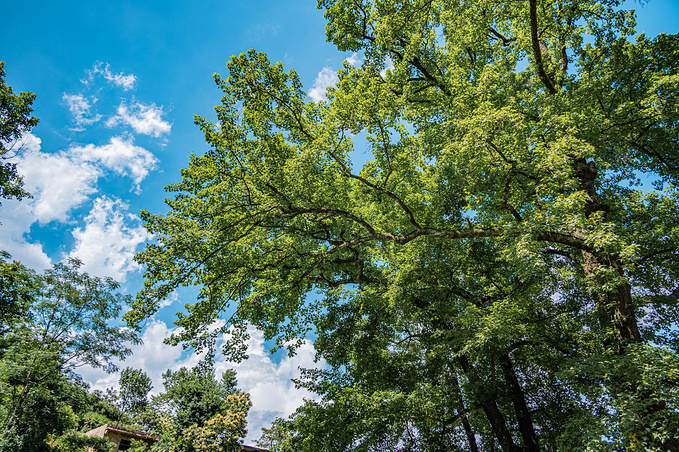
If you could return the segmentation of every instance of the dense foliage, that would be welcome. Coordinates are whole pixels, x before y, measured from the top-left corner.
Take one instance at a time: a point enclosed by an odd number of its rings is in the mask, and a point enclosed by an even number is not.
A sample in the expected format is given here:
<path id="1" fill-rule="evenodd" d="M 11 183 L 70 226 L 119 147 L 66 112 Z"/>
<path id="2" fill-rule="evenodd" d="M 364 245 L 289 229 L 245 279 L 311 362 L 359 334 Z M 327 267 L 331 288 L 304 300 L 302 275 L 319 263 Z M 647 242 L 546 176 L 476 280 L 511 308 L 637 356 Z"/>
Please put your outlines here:
<path id="1" fill-rule="evenodd" d="M 11 87 L 6 84 L 5 79 L 6 72 L 4 68 L 5 62 L 0 61 L 0 198 L 14 198 L 19 199 L 31 195 L 22 188 L 23 184 L 22 179 L 17 173 L 16 164 L 10 160 L 16 156 L 21 147 L 21 136 L 37 125 L 39 119 L 31 117 L 32 105 L 36 94 L 28 92 L 14 93 Z"/>
<path id="2" fill-rule="evenodd" d="M 504 450 L 679 450 L 678 274 L 679 270 L 679 192 L 679 35 L 634 36 L 634 13 L 620 9 L 621 1 L 552 1 L 320 0 L 328 21 L 326 37 L 342 51 L 361 52 L 361 67 L 345 66 L 326 102 L 308 102 L 297 74 L 253 51 L 231 58 L 226 78 L 215 76 L 223 95 L 216 124 L 197 118 L 212 150 L 191 160 L 180 181 L 172 186 L 167 215 L 144 214 L 148 229 L 158 239 L 138 257 L 146 265 L 145 286 L 128 318 L 133 324 L 154 313 L 160 301 L 179 285 L 200 285 L 202 298 L 176 321 L 184 329 L 174 339 L 202 346 L 210 341 L 207 325 L 236 306 L 233 340 L 226 348 L 234 358 L 242 357 L 244 325 L 249 321 L 282 344 L 314 331 L 317 350 L 331 368 L 308 373 L 305 383 L 321 398 L 302 407 L 285 426 L 297 450 Z M 366 136 L 369 161 L 355 169 L 355 136 Z"/>

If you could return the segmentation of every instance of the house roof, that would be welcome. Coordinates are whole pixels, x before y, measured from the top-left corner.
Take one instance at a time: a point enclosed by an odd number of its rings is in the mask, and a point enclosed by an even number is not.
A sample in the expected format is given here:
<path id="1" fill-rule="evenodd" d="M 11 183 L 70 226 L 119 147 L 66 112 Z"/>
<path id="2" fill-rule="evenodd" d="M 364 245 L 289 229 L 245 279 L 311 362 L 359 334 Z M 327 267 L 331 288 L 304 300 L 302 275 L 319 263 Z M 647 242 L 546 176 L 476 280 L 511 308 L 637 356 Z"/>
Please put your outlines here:
<path id="1" fill-rule="evenodd" d="M 116 433 L 121 436 L 126 436 L 130 438 L 139 439 L 149 441 L 158 441 L 159 437 L 142 431 L 130 429 L 125 427 L 113 424 L 105 424 L 101 426 L 84 433 L 88 436 L 105 437 L 108 432 Z M 260 448 L 255 446 L 243 445 L 242 452 L 270 452 L 266 449 Z"/>
<path id="2" fill-rule="evenodd" d="M 158 441 L 159 439 L 157 436 L 138 430 L 131 429 L 121 426 L 113 424 L 105 424 L 101 426 L 85 433 L 88 436 L 93 436 L 104 437 L 108 431 L 132 438 L 150 441 Z"/>

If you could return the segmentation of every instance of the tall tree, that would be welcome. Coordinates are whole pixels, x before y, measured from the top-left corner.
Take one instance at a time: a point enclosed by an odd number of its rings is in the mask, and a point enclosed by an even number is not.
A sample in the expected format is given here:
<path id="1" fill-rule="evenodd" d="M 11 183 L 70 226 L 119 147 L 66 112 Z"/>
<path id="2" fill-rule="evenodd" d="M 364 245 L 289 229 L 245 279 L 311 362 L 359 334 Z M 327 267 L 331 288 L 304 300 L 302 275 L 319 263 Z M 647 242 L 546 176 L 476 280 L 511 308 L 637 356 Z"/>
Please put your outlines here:
<path id="1" fill-rule="evenodd" d="M 662 34 L 655 38 L 634 35 L 634 12 L 619 9 L 621 1 L 468 1 L 320 0 L 328 21 L 327 36 L 341 51 L 362 52 L 362 67 L 345 66 L 325 102 L 309 102 L 295 73 L 253 51 L 231 58 L 227 78 L 215 77 L 225 96 L 216 110 L 220 126 L 196 117 L 212 149 L 202 156 L 192 155 L 181 181 L 167 188 L 176 194 L 166 215 L 143 214 L 148 228 L 158 240 L 138 256 L 146 266 L 145 286 L 128 318 L 133 324 L 156 311 L 159 301 L 180 285 L 200 285 L 200 300 L 177 319 L 184 330 L 173 339 L 200 345 L 208 340 L 207 326 L 234 304 L 236 334 L 251 322 L 282 345 L 316 328 L 318 352 L 330 362 L 330 371 L 310 374 L 306 384 L 324 397 L 302 408 L 296 420 L 303 450 L 586 450 L 679 450 L 677 329 L 679 264 L 678 190 L 679 168 L 679 36 Z M 360 170 L 352 168 L 352 135 L 365 132 L 372 157 Z M 242 335 L 234 334 L 228 349 L 236 359 L 243 355 Z"/>
<path id="2" fill-rule="evenodd" d="M 14 93 L 11 87 L 6 84 L 5 77 L 6 73 L 4 68 L 5 62 L 0 61 L 0 198 L 13 198 L 20 199 L 31 194 L 22 189 L 23 183 L 22 178 L 18 175 L 15 162 L 9 161 L 16 156 L 21 147 L 21 138 L 23 134 L 28 132 L 37 125 L 39 119 L 31 117 L 32 105 L 36 94 L 28 92 Z"/>

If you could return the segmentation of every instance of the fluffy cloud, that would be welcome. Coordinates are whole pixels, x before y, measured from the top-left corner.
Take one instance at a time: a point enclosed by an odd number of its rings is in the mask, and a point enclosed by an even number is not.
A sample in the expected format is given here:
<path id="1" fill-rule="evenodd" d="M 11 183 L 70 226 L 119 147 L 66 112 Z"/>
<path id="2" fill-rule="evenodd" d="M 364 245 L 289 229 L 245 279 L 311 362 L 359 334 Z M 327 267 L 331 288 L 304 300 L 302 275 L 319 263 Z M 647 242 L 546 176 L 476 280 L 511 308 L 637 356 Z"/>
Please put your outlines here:
<path id="1" fill-rule="evenodd" d="M 74 147 L 70 151 L 74 157 L 83 162 L 96 162 L 120 175 L 131 177 L 136 186 L 137 193 L 141 192 L 140 185 L 141 181 L 147 177 L 150 171 L 156 169 L 158 161 L 154 155 L 144 148 L 134 145 L 132 138 L 125 139 L 121 137 L 112 137 L 107 145 L 97 146 L 90 144 L 83 147 Z"/>
<path id="2" fill-rule="evenodd" d="M 311 89 L 309 90 L 308 94 L 311 99 L 317 102 L 325 99 L 327 88 L 336 84 L 338 80 L 337 73 L 328 67 L 324 67 L 318 74 Z"/>
<path id="3" fill-rule="evenodd" d="M 72 210 L 88 202 L 98 191 L 98 179 L 109 171 L 131 178 L 138 193 L 140 182 L 157 166 L 157 159 L 146 149 L 134 145 L 131 138 L 112 137 L 107 145 L 77 147 L 56 153 L 41 152 L 41 140 L 28 133 L 12 145 L 16 150 L 13 158 L 24 181 L 24 188 L 33 195 L 32 199 L 3 201 L 2 210 L 0 248 L 30 267 L 40 270 L 51 267 L 52 261 L 45 253 L 41 244 L 30 239 L 31 226 L 36 223 L 43 225 L 56 221 L 65 224 L 73 222 Z M 137 217 L 126 213 L 127 206 L 119 201 L 113 201 L 107 198 L 100 198 L 95 201 L 91 212 L 84 220 L 85 225 L 72 232 L 77 244 L 70 255 L 79 257 L 87 264 L 86 269 L 100 275 L 106 275 L 122 280 L 128 272 L 138 270 L 132 259 L 137 246 L 148 238 Z"/>
<path id="4" fill-rule="evenodd" d="M 247 352 L 250 358 L 237 364 L 222 362 L 216 363 L 216 368 L 219 372 L 231 368 L 236 370 L 239 387 L 250 394 L 252 405 L 248 418 L 248 433 L 247 442 L 252 442 L 261 436 L 261 428 L 270 426 L 271 422 L 277 417 L 287 417 L 307 399 L 312 399 L 315 395 L 304 389 L 297 389 L 292 380 L 300 377 L 302 368 L 321 368 L 326 366 L 324 361 L 314 362 L 315 352 L 311 341 L 305 341 L 294 356 L 290 357 L 286 354 L 277 364 L 266 350 L 263 333 L 250 326 L 248 330 L 250 336 Z"/>
<path id="5" fill-rule="evenodd" d="M 1 142 L 2 146 L 8 151 L 1 157 L 8 162 L 16 162 L 22 154 L 39 151 L 41 148 L 41 139 L 30 133 L 26 133 L 17 139 Z"/>
<path id="6" fill-rule="evenodd" d="M 25 265 L 38 271 L 43 270 L 52 266 L 52 261 L 43 251 L 42 245 L 38 243 L 32 243 L 28 241 L 25 235 L 34 221 L 30 204 L 26 201 L 7 200 L 3 200 L 0 221 L 0 250 L 10 253 L 13 259 L 21 261 Z"/>
<path id="7" fill-rule="evenodd" d="M 159 137 L 160 135 L 169 133 L 171 129 L 171 124 L 162 119 L 163 111 L 163 107 L 157 107 L 155 104 L 145 105 L 135 101 L 130 107 L 124 101 L 118 106 L 116 115 L 108 119 L 106 123 L 108 127 L 113 127 L 121 123 L 131 126 L 133 130 L 137 133 Z"/>
<path id="8" fill-rule="evenodd" d="M 120 137 L 112 137 L 108 144 L 101 146 L 89 145 L 82 147 L 77 147 L 56 153 L 45 153 L 40 151 L 40 139 L 29 134 L 25 140 L 17 160 L 19 172 L 23 176 L 26 190 L 33 195 L 35 199 L 22 201 L 31 206 L 31 210 L 34 220 L 44 224 L 54 221 L 67 222 L 69 211 L 85 202 L 93 194 L 97 192 L 97 179 L 107 170 L 131 178 L 138 192 L 141 181 L 157 166 L 157 160 L 150 151 L 133 144 L 132 139 L 124 139 Z"/>
<path id="9" fill-rule="evenodd" d="M 162 390 L 162 374 L 168 369 L 181 367 L 182 359 L 182 347 L 174 347 L 164 344 L 163 340 L 171 334 L 171 330 L 161 321 L 155 320 L 148 323 L 142 335 L 143 344 L 131 346 L 132 354 L 123 362 L 116 362 L 121 368 L 130 367 L 137 369 L 143 369 L 152 380 L 154 386 L 152 390 L 152 394 L 159 394 Z M 84 366 L 78 370 L 84 380 L 90 384 L 92 389 L 104 391 L 111 387 L 118 388 L 119 374 L 107 374 L 99 369 L 94 369 L 88 366 Z"/>
<path id="10" fill-rule="evenodd" d="M 85 218 L 85 226 L 81 228 L 76 228 L 72 233 L 75 240 L 75 245 L 69 256 L 78 258 L 83 261 L 85 271 L 98 276 L 109 276 L 121 282 L 129 272 L 139 270 L 139 265 L 132 260 L 139 245 L 148 240 L 150 236 L 143 227 L 138 216 L 128 213 L 128 205 L 119 200 L 115 200 L 107 197 L 101 197 L 94 200 L 94 205 L 90 212 Z"/>
<path id="11" fill-rule="evenodd" d="M 166 299 L 160 301 L 158 305 L 159 310 L 172 305 L 179 299 L 179 295 L 177 291 L 176 290 L 172 292 L 171 292 Z"/>
<path id="12" fill-rule="evenodd" d="M 98 114 L 93 116 L 90 115 L 90 110 L 93 104 L 97 102 L 97 98 L 95 97 L 86 98 L 81 94 L 75 94 L 71 95 L 64 93 L 62 99 L 67 105 L 74 118 L 74 120 L 77 126 L 90 125 L 100 120 L 102 116 Z"/>
<path id="13" fill-rule="evenodd" d="M 86 71 L 88 78 L 84 80 L 80 80 L 87 85 L 92 81 L 96 75 L 101 75 L 106 80 L 114 85 L 122 88 L 126 91 L 134 88 L 136 81 L 136 76 L 132 74 L 125 74 L 121 72 L 116 74 L 111 71 L 108 63 L 97 61 L 90 70 Z"/>
<path id="14" fill-rule="evenodd" d="M 30 207 L 34 219 L 43 224 L 55 221 L 65 222 L 71 209 L 80 205 L 87 200 L 90 195 L 96 192 L 96 182 L 101 173 L 99 168 L 75 158 L 67 152 L 52 154 L 35 151 L 30 151 L 21 155 L 18 165 L 19 172 L 23 176 L 26 190 L 34 196 L 33 200 L 25 201 Z"/>
<path id="15" fill-rule="evenodd" d="M 122 136 L 105 137 L 101 145 L 91 144 L 73 144 L 67 149 L 41 152 L 41 139 L 27 133 L 19 140 L 6 144 L 12 151 L 7 155 L 17 166 L 19 174 L 23 177 L 25 188 L 34 198 L 20 201 L 4 200 L 0 220 L 0 249 L 10 252 L 13 257 L 38 270 L 52 266 L 51 258 L 77 256 L 84 260 L 88 271 L 121 279 L 125 278 L 126 273 L 139 269 L 131 260 L 138 245 L 148 238 L 137 217 L 128 214 L 126 205 L 120 201 L 102 197 L 95 199 L 106 186 L 101 178 L 119 174 L 131 181 L 131 191 L 141 192 L 140 185 L 158 165 L 158 159 L 148 150 L 135 144 L 132 136 L 126 133 Z M 121 104 L 117 95 L 112 105 L 109 98 L 97 99 L 108 92 L 99 88 L 107 83 L 127 91 L 135 87 L 136 79 L 134 75 L 113 71 L 108 63 L 96 62 L 81 81 L 90 87 L 81 93 L 62 93 L 62 104 L 70 111 L 72 130 L 79 131 L 101 120 L 104 115 L 97 112 L 107 105 L 112 109 L 105 116 L 115 115 L 114 120 L 131 126 L 136 132 L 156 136 L 169 133 L 171 125 L 163 119 L 162 107 L 141 104 L 133 100 L 131 104 Z M 71 234 L 75 239 L 74 249 L 60 248 L 60 256 L 46 255 L 45 249 L 55 250 L 56 246 L 43 246 L 42 239 L 48 236 L 52 239 Z M 85 219 L 80 213 L 82 206 L 93 206 Z M 96 98 L 90 88 L 96 88 Z M 69 231 L 74 225 L 80 228 Z"/>
<path id="16" fill-rule="evenodd" d="M 76 160 L 66 153 L 50 154 L 41 152 L 41 139 L 31 134 L 25 134 L 15 146 L 17 150 L 16 162 L 19 173 L 24 179 L 24 188 L 33 195 L 33 199 L 25 199 L 21 201 L 11 200 L 4 202 L 2 208 L 3 218 L 0 239 L 0 248 L 10 253 L 16 259 L 33 268 L 40 270 L 51 266 L 51 261 L 43 251 L 41 244 L 29 242 L 26 236 L 34 222 L 44 224 L 54 221 L 66 221 L 72 209 L 86 201 L 90 195 L 96 191 L 95 185 L 100 173 L 96 167 Z"/>

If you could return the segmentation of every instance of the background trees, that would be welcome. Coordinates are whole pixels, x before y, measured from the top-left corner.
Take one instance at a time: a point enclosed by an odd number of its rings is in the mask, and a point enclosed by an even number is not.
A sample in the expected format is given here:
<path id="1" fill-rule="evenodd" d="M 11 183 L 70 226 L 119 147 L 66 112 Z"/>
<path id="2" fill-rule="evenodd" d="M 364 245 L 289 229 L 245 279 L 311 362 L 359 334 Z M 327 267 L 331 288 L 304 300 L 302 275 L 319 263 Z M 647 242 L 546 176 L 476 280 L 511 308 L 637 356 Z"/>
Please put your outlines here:
<path id="1" fill-rule="evenodd" d="M 165 393 L 150 398 L 151 380 L 142 370 L 127 368 L 121 372 L 119 391 L 105 395 L 89 391 L 76 374 L 77 367 L 85 363 L 111 371 L 116 369 L 112 358 L 122 359 L 131 354 L 127 344 L 140 342 L 133 331 L 111 324 L 118 316 L 121 307 L 130 297 L 117 292 L 118 284 L 109 279 L 100 279 L 80 272 L 78 261 L 59 264 L 39 275 L 16 262 L 1 261 L 2 296 L 11 308 L 2 311 L 3 336 L 0 345 L 0 451 L 28 451 L 80 452 L 91 446 L 100 452 L 110 450 L 106 439 L 86 438 L 82 433 L 106 423 L 127 425 L 134 429 L 145 429 L 157 434 L 161 441 L 153 446 L 138 444 L 138 450 L 158 450 L 182 452 L 239 451 L 246 432 L 246 417 L 250 404 L 248 395 L 237 390 L 234 371 L 225 372 L 218 380 L 209 358 L 193 369 L 168 370 L 164 375 Z"/>
<path id="2" fill-rule="evenodd" d="M 123 358 L 131 353 L 126 344 L 138 342 L 136 334 L 129 329 L 111 325 L 110 321 L 117 318 L 122 304 L 128 297 L 116 292 L 117 284 L 111 280 L 104 280 L 79 272 L 79 261 L 71 261 L 67 264 L 59 264 L 39 275 L 16 262 L 9 263 L 2 261 L 3 297 L 13 309 L 4 315 L 3 324 L 4 331 L 0 349 L 0 421 L 2 425 L 0 436 L 0 450 L 23 451 L 48 450 L 47 440 L 49 434 L 57 435 L 77 427 L 78 419 L 74 411 L 87 412 L 89 403 L 84 389 L 78 387 L 75 369 L 85 363 L 111 371 L 115 369 L 112 358 Z"/>
<path id="3" fill-rule="evenodd" d="M 217 378 L 212 361 L 209 357 L 192 369 L 182 368 L 176 371 L 168 370 L 163 375 L 165 391 L 149 400 L 150 381 L 143 371 L 129 368 L 124 370 L 120 379 L 120 391 L 117 397 L 118 403 L 132 421 L 157 435 L 160 442 L 149 446 L 140 444 L 138 450 L 185 452 L 238 452 L 242 449 L 241 439 L 245 436 L 246 418 L 250 406 L 249 395 L 238 390 L 236 386 L 235 372 L 227 371 Z"/>
<path id="4" fill-rule="evenodd" d="M 211 362 L 208 360 L 191 369 L 182 368 L 175 372 L 169 370 L 163 375 L 165 392 L 155 399 L 155 406 L 170 418 L 170 432 L 164 432 L 175 444 L 171 450 L 191 452 L 206 452 L 239 451 L 242 447 L 240 439 L 245 436 L 246 416 L 251 405 L 248 394 L 238 391 L 234 371 L 229 371 L 222 374 L 221 379 L 217 379 Z"/>
<path id="5" fill-rule="evenodd" d="M 297 74 L 253 51 L 231 58 L 227 78 L 215 77 L 224 94 L 216 110 L 220 127 L 197 117 L 212 150 L 192 158 L 179 183 L 167 187 L 175 196 L 166 215 L 144 214 L 148 229 L 159 240 L 138 257 L 147 266 L 145 287 L 127 318 L 133 323 L 155 312 L 157 302 L 180 284 L 201 286 L 201 299 L 177 320 L 184 330 L 176 339 L 203 345 L 208 324 L 236 304 L 235 329 L 250 321 L 281 345 L 314 330 L 318 352 L 332 369 L 309 374 L 305 384 L 323 397 L 299 410 L 292 424 L 302 450 L 616 450 L 677 450 L 677 350 L 676 343 L 678 246 L 677 213 L 677 36 L 635 37 L 633 12 L 618 9 L 619 2 L 518 2 L 356 1 L 319 1 L 328 21 L 327 36 L 340 50 L 363 53 L 362 67 L 345 66 L 326 102 L 307 102 Z M 353 135 L 365 133 L 370 156 L 362 168 L 353 168 Z M 226 350 L 237 356 L 240 336 Z"/>

